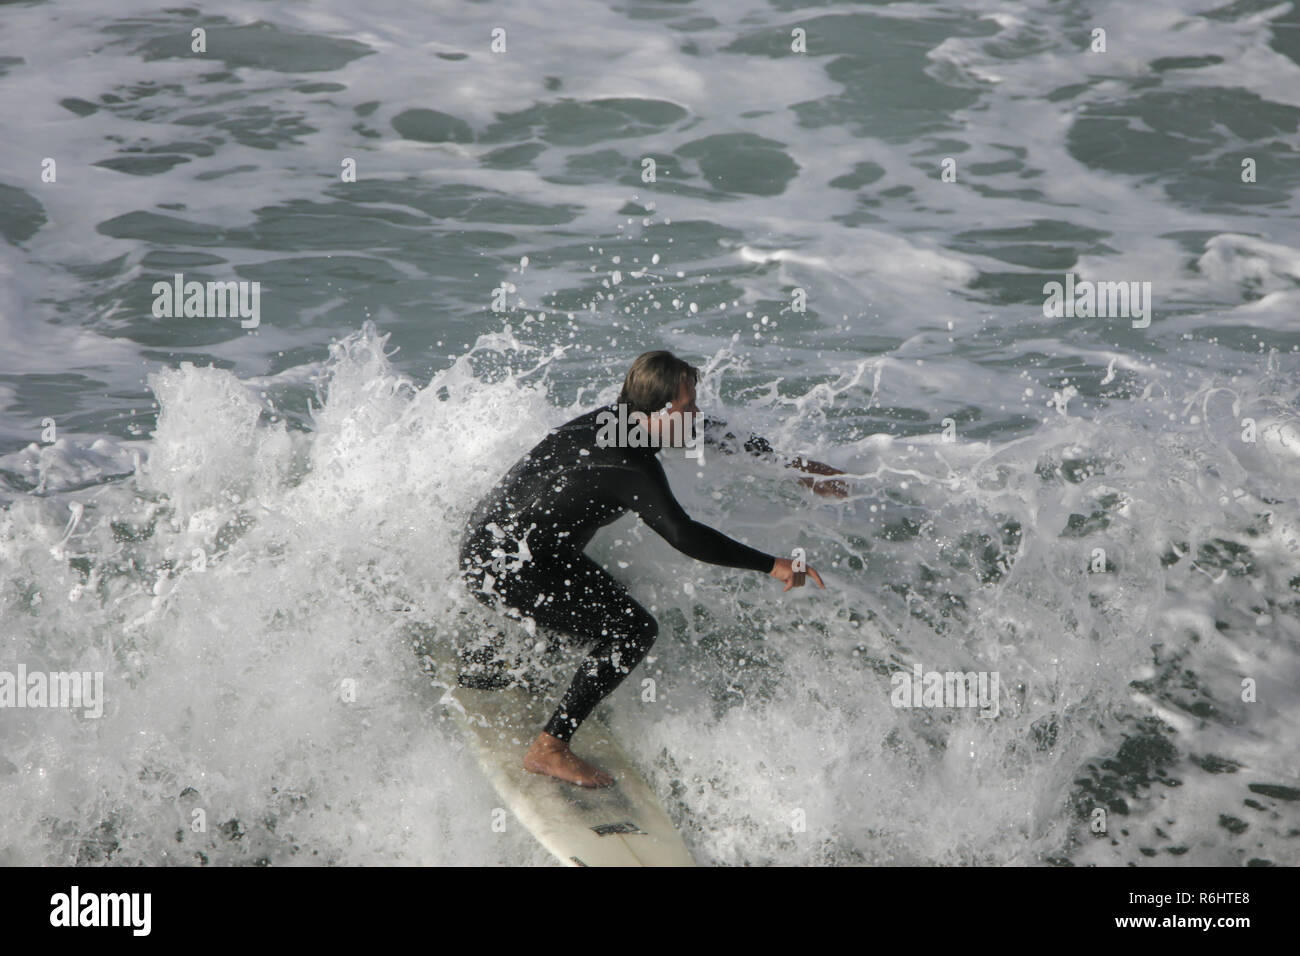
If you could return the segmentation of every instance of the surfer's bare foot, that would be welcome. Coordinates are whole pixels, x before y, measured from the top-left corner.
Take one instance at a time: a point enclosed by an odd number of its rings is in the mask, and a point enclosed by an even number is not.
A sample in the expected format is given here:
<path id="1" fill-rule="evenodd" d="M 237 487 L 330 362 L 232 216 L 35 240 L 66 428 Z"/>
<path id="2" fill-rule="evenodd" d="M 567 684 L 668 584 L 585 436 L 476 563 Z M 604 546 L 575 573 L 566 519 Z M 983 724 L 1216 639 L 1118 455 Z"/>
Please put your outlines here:
<path id="1" fill-rule="evenodd" d="M 549 775 L 583 787 L 598 788 L 613 785 L 614 779 L 610 775 L 574 755 L 568 743 L 543 731 L 533 742 L 524 758 L 523 765 L 526 770 L 533 773 Z"/>

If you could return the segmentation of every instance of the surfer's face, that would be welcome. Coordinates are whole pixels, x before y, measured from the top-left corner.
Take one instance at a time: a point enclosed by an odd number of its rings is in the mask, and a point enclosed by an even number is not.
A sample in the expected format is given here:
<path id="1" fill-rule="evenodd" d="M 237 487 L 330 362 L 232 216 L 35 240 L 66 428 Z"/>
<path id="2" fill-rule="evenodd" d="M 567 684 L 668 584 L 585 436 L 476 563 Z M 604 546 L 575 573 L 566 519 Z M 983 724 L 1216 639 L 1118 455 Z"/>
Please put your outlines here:
<path id="1" fill-rule="evenodd" d="M 676 398 L 663 410 L 651 416 L 651 426 L 659 437 L 660 447 L 683 447 L 687 445 L 690 432 L 694 425 L 694 418 L 700 411 L 696 403 L 696 385 L 688 381 L 682 385 Z"/>

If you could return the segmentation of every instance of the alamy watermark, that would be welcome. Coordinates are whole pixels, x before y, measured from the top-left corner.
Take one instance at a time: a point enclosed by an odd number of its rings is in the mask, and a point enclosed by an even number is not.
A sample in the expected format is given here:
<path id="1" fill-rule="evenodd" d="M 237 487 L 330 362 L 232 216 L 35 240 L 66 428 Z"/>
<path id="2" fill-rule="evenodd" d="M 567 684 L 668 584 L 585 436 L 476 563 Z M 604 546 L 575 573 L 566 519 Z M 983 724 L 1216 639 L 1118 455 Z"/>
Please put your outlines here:
<path id="1" fill-rule="evenodd" d="M 1074 273 L 1065 273 L 1063 282 L 1049 281 L 1043 287 L 1044 296 L 1043 315 L 1049 318 L 1131 318 L 1133 328 L 1147 328 L 1151 323 L 1152 294 L 1150 281 L 1106 281 L 1076 280 Z"/>
<path id="2" fill-rule="evenodd" d="M 897 708 L 923 707 L 928 708 L 968 707 L 980 709 L 982 717 L 995 718 L 999 712 L 999 672 L 950 672 L 926 671 L 918 662 L 911 673 L 899 671 L 891 675 L 891 704 Z"/>
<path id="3" fill-rule="evenodd" d="M 618 403 L 616 412 L 606 409 L 596 417 L 600 428 L 597 434 L 597 445 L 602 448 L 611 447 L 686 447 L 686 457 L 703 461 L 702 422 L 698 413 L 665 409 L 652 413 L 659 426 L 655 431 L 650 426 L 651 416 L 641 411 L 628 411 L 626 404 Z"/>
<path id="4" fill-rule="evenodd" d="M 113 893 L 81 892 L 78 885 L 72 885 L 68 893 L 56 893 L 51 898 L 50 925 L 56 927 L 130 927 L 134 936 L 148 936 L 151 931 L 151 892 Z"/>
<path id="5" fill-rule="evenodd" d="M 260 324 L 260 281 L 185 281 L 182 273 L 175 273 L 172 282 L 158 281 L 151 287 L 154 298 L 152 313 L 155 318 L 174 318 L 187 317 L 214 318 L 241 317 L 241 327 L 247 329 L 257 328 Z"/>
<path id="6" fill-rule="evenodd" d="M 16 672 L 0 671 L 0 708 L 60 708 L 83 709 L 87 718 L 100 718 L 103 713 L 103 672 L 28 672 L 25 665 L 19 664 Z"/>

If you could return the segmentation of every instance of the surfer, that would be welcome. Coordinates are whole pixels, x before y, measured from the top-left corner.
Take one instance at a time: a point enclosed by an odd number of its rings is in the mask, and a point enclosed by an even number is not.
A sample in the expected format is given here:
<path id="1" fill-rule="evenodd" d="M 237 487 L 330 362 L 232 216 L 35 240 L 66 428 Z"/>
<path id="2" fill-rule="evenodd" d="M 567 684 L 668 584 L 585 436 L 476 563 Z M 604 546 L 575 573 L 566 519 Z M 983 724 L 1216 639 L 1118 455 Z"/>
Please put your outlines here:
<path id="1" fill-rule="evenodd" d="M 524 768 L 587 787 L 609 786 L 614 778 L 573 754 L 569 741 L 584 719 L 640 662 L 658 635 L 656 619 L 617 581 L 583 552 L 597 530 L 630 510 L 679 551 L 704 562 L 766 573 L 785 584 L 784 590 L 802 586 L 808 574 L 824 589 L 816 569 L 796 570 L 792 561 L 751 548 L 691 519 L 675 499 L 656 455 L 661 446 L 687 447 L 700 437 L 691 430 L 699 411 L 695 401 L 698 370 L 665 350 L 641 354 L 628 371 L 617 404 L 590 411 L 554 429 L 510 470 L 473 511 L 460 545 L 460 566 L 466 584 L 481 604 L 584 639 L 593 644 L 550 720 L 525 753 Z M 717 434 L 722 423 L 705 419 L 703 441 L 729 454 L 739 450 L 734 434 Z M 818 477 L 844 473 L 816 461 L 794 457 L 783 464 Z M 843 482 L 800 478 L 817 493 L 844 497 Z M 779 457 L 765 440 L 752 436 L 742 447 L 751 454 L 772 459 Z M 622 406 L 624 428 L 612 428 Z"/>

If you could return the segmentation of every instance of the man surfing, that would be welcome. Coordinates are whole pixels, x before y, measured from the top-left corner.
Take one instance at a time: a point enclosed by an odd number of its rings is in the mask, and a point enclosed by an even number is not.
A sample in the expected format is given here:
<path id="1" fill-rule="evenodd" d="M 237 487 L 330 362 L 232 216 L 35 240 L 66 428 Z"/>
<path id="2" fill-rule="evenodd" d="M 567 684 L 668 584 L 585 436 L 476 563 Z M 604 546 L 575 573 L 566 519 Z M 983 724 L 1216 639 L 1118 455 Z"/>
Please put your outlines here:
<path id="1" fill-rule="evenodd" d="M 462 539 L 459 557 L 463 578 L 479 603 L 591 642 L 591 649 L 547 724 L 524 755 L 524 769 L 587 787 L 608 787 L 614 778 L 572 753 L 569 740 L 591 712 L 640 662 L 658 635 L 657 621 L 613 577 L 583 553 L 596 531 L 631 510 L 680 552 L 704 562 L 766 573 L 785 584 L 784 590 L 804 585 L 807 574 L 825 589 L 816 569 L 796 570 L 791 561 L 751 548 L 691 519 L 675 499 L 656 455 L 660 447 L 690 445 L 696 416 L 698 370 L 665 350 L 641 354 L 628 371 L 617 404 L 590 411 L 556 428 L 520 460 L 476 506 Z M 785 465 L 817 476 L 844 474 L 818 462 L 795 457 Z M 842 482 L 800 479 L 820 494 L 845 495 Z M 772 457 L 776 454 L 763 439 L 752 437 L 744 446 L 749 453 Z M 611 427 L 620 411 L 635 423 L 632 432 Z M 705 438 L 729 452 L 727 439 Z"/>

